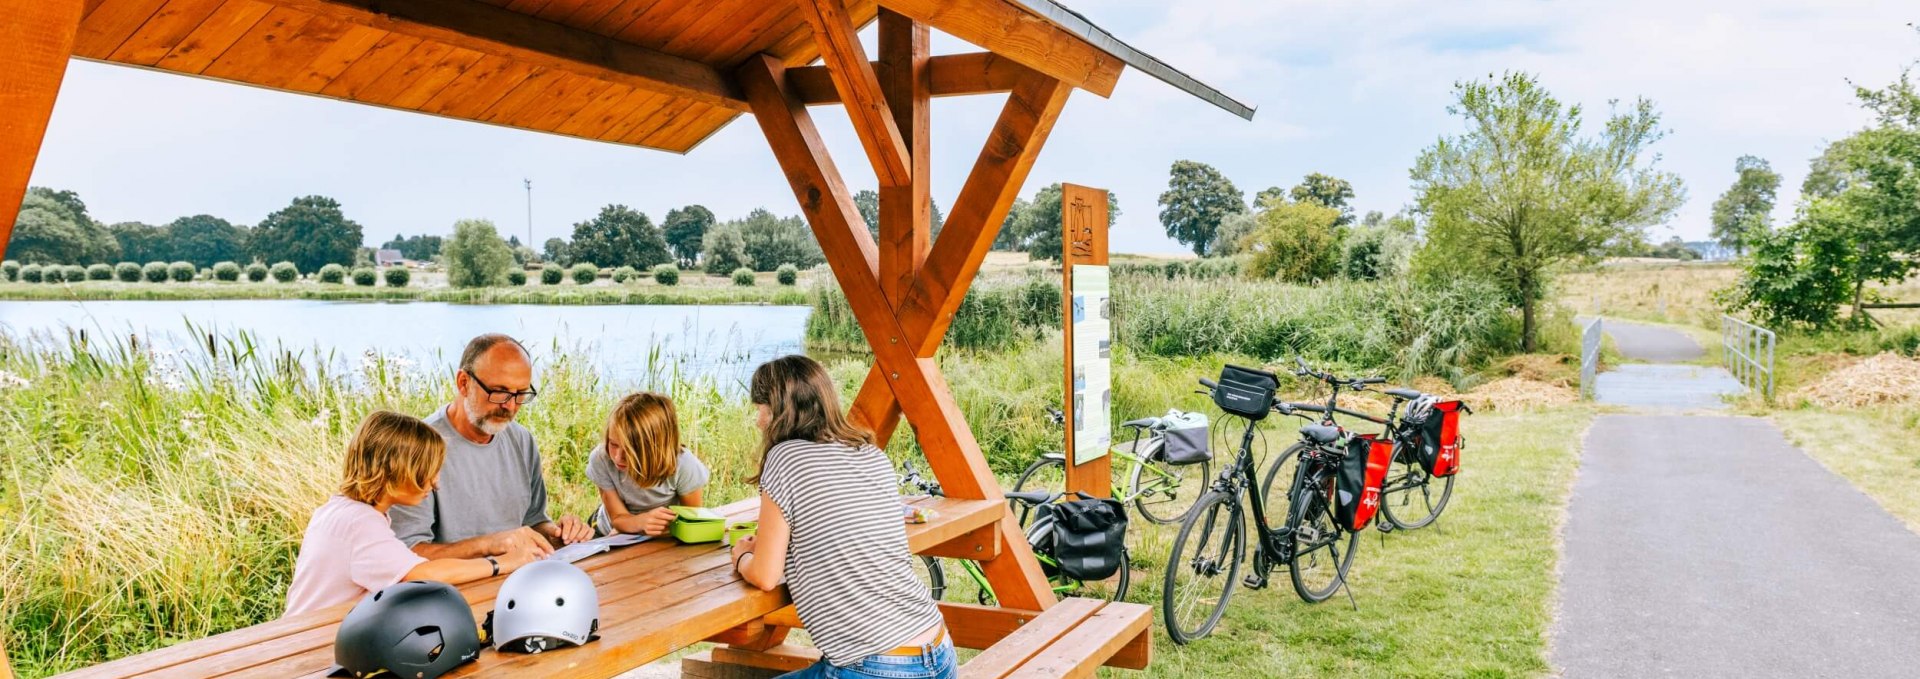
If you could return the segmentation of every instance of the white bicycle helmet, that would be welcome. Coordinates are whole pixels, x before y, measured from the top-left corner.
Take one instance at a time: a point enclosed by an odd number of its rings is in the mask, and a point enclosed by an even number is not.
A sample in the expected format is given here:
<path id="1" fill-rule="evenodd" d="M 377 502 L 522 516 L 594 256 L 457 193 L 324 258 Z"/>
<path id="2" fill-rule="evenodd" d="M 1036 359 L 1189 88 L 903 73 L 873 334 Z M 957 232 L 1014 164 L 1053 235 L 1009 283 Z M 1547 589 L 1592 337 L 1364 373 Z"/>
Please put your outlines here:
<path id="1" fill-rule="evenodd" d="M 598 595 L 591 577 L 574 565 L 558 561 L 536 561 L 520 568 L 506 579 L 496 596 L 494 609 L 487 618 L 490 640 L 496 650 L 536 653 L 569 645 L 582 645 L 597 638 L 598 616 Z"/>
<path id="2" fill-rule="evenodd" d="M 1434 407 L 1438 400 L 1432 395 L 1422 395 L 1408 403 L 1402 421 L 1410 425 L 1417 425 L 1424 424 L 1433 412 Z"/>

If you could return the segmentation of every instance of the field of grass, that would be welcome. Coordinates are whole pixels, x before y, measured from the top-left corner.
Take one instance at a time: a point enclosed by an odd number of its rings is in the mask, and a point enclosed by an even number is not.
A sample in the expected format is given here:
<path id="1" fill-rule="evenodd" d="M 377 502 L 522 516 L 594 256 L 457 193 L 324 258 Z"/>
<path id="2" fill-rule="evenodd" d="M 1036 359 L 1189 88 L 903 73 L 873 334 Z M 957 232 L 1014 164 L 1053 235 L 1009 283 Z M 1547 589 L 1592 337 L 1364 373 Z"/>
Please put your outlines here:
<path id="1" fill-rule="evenodd" d="M 1631 320 L 1692 326 L 1717 330 L 1721 312 L 1712 297 L 1713 293 L 1732 284 L 1741 272 L 1735 265 L 1724 263 L 1614 263 L 1565 274 L 1555 281 L 1556 302 L 1586 316 L 1600 315 Z"/>
<path id="2" fill-rule="evenodd" d="M 1777 411 L 1771 417 L 1788 439 L 1830 470 L 1848 480 L 1915 532 L 1920 534 L 1920 411 L 1910 408 L 1879 408 L 1855 410 L 1809 408 Z"/>

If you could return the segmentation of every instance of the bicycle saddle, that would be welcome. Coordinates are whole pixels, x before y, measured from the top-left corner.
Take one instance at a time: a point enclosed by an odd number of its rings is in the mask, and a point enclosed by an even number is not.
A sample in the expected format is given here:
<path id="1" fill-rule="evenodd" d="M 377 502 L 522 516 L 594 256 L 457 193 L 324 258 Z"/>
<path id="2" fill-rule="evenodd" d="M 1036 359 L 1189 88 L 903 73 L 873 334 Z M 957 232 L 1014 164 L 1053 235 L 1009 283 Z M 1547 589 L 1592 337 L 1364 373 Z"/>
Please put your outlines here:
<path id="1" fill-rule="evenodd" d="M 1399 399 L 1406 400 L 1414 400 L 1424 395 L 1423 393 L 1412 389 L 1396 388 L 1383 390 L 1384 393 Z"/>
<path id="2" fill-rule="evenodd" d="M 1008 499 L 1016 500 L 1028 505 L 1038 505 L 1046 503 L 1053 497 L 1053 493 L 1043 490 L 1039 491 L 1017 491 L 1004 493 Z"/>
<path id="3" fill-rule="evenodd" d="M 1128 421 L 1121 424 L 1124 427 L 1148 428 L 1156 424 L 1160 418 L 1152 417 Z"/>
<path id="4" fill-rule="evenodd" d="M 1340 434 L 1340 429 L 1334 426 L 1314 424 L 1302 427 L 1298 430 L 1305 437 L 1315 443 L 1322 444 L 1330 444 L 1337 440 Z"/>

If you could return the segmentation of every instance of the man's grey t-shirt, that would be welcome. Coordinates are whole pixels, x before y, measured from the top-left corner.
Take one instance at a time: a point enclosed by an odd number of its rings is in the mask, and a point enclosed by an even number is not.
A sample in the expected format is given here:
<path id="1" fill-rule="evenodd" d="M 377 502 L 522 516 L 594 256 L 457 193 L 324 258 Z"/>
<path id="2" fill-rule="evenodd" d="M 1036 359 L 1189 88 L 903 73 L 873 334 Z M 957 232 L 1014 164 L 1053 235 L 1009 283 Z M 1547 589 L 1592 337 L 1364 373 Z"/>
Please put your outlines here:
<path id="1" fill-rule="evenodd" d="M 394 533 L 409 547 L 424 542 L 447 544 L 525 526 L 532 526 L 549 521 L 546 511 L 547 496 L 538 449 L 529 430 L 517 423 L 511 423 L 487 444 L 476 444 L 455 431 L 443 407 L 424 420 L 444 437 L 447 447 L 437 489 L 417 506 L 396 505 L 388 512 Z"/>
<path id="2" fill-rule="evenodd" d="M 710 471 L 690 450 L 682 448 L 676 459 L 674 473 L 660 483 L 649 487 L 642 487 L 628 474 L 620 469 L 609 459 L 603 443 L 591 450 L 586 468 L 587 477 L 600 489 L 614 491 L 623 502 L 629 513 L 638 514 L 674 503 L 678 497 L 702 489 L 710 480 Z M 594 525 L 601 535 L 609 535 L 614 532 L 603 506 L 594 516 Z"/>

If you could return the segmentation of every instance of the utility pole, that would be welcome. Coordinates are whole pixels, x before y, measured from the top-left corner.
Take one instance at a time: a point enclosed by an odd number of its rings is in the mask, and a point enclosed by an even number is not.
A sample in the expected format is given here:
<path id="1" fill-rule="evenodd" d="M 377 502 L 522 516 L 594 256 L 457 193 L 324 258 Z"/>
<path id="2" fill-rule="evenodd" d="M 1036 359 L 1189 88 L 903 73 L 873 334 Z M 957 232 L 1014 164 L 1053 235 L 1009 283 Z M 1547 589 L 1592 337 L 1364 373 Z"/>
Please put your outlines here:
<path id="1" fill-rule="evenodd" d="M 535 245 L 533 231 L 531 193 L 531 179 L 523 179 L 527 194 L 527 225 L 529 238 L 525 246 L 537 253 L 539 250 L 533 247 Z"/>

